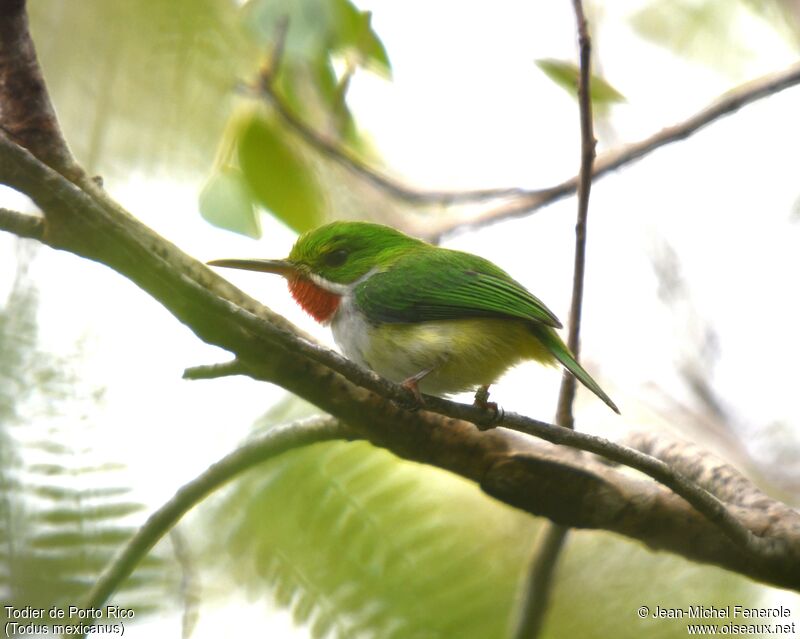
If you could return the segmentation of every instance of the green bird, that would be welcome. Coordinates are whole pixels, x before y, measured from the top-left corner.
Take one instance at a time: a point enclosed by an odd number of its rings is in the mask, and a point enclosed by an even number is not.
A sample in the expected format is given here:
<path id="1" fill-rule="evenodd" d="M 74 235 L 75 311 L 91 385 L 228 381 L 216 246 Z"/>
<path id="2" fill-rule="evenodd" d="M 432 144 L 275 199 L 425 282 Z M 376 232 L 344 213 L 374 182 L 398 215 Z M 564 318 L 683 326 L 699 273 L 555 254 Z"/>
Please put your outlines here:
<path id="1" fill-rule="evenodd" d="M 335 222 L 300 235 L 286 260 L 226 259 L 210 261 L 210 265 L 279 274 L 287 279 L 291 294 L 301 307 L 320 323 L 331 326 L 334 339 L 347 358 L 409 388 L 420 402 L 420 393 L 443 395 L 477 389 L 476 402 L 486 405 L 489 386 L 509 368 L 527 359 L 550 365 L 559 362 L 617 413 L 614 402 L 579 364 L 554 329 L 563 327 L 554 314 L 539 300 L 503 270 L 487 260 L 473 254 L 437 247 L 383 225 L 360 222 Z"/>

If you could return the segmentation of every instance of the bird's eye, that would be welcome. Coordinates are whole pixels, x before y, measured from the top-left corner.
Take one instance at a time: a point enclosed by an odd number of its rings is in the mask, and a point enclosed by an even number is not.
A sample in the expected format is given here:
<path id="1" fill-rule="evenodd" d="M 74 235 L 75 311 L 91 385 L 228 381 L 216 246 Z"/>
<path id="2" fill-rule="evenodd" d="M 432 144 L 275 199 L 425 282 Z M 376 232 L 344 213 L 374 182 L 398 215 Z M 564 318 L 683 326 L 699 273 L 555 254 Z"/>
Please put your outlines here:
<path id="1" fill-rule="evenodd" d="M 326 265 L 331 267 L 335 267 L 343 265 L 346 261 L 348 257 L 348 252 L 344 249 L 337 249 L 327 254 L 324 259 Z"/>

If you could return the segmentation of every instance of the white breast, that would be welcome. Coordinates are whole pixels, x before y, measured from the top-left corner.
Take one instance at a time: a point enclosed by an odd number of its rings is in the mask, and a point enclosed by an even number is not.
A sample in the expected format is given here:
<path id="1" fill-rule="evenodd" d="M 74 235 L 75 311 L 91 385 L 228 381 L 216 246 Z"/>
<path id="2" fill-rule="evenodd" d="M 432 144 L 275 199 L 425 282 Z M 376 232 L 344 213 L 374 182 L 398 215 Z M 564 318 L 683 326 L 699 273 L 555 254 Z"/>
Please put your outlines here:
<path id="1" fill-rule="evenodd" d="M 451 322 L 434 322 L 418 326 L 399 324 L 382 325 L 381 329 L 371 324 L 355 305 L 350 295 L 345 295 L 331 323 L 334 339 L 346 357 L 361 365 L 371 369 L 390 380 L 399 383 L 425 370 L 439 368 L 451 355 L 455 337 L 451 333 L 457 326 Z"/>
<path id="2" fill-rule="evenodd" d="M 345 294 L 331 322 L 332 333 L 335 341 L 346 357 L 362 366 L 375 369 L 366 358 L 370 350 L 370 336 L 372 328 L 362 313 L 358 311 L 350 294 Z"/>

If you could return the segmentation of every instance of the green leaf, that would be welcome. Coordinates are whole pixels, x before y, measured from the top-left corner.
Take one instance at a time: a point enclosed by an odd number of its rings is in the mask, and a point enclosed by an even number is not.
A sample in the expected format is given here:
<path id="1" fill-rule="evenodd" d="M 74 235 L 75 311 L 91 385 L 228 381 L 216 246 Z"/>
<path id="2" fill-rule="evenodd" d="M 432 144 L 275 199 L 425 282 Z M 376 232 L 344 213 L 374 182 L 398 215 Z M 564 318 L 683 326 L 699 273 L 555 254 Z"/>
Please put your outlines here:
<path id="1" fill-rule="evenodd" d="M 535 61 L 536 65 L 554 82 L 576 98 L 580 69 L 572 62 L 553 59 L 540 59 Z M 593 106 L 603 108 L 615 103 L 624 102 L 626 98 L 602 77 L 592 74 L 590 84 L 590 95 Z"/>
<path id="2" fill-rule="evenodd" d="M 360 11 L 348 0 L 335 0 L 332 4 L 335 16 L 336 40 L 335 49 L 351 47 L 360 54 L 362 65 L 386 77 L 391 77 L 391 65 L 385 47 L 371 25 L 371 11 Z"/>
<path id="3" fill-rule="evenodd" d="M 209 180 L 199 195 L 199 207 L 202 217 L 214 226 L 255 238 L 259 238 L 261 234 L 260 221 L 253 205 L 252 194 L 241 171 L 228 167 L 222 169 Z"/>
<path id="4" fill-rule="evenodd" d="M 258 116 L 253 116 L 244 126 L 238 140 L 238 158 L 246 184 L 258 203 L 264 206 L 277 218 L 299 233 L 318 226 L 323 219 L 324 200 L 312 169 L 294 146 L 288 144 L 273 124 Z"/>
<path id="5" fill-rule="evenodd" d="M 280 24 L 285 20 L 289 21 L 284 46 L 284 62 L 292 65 L 302 61 L 313 66 L 327 61 L 332 54 L 351 47 L 360 54 L 363 63 L 371 69 L 386 76 L 391 75 L 391 67 L 385 47 L 371 25 L 371 11 L 361 11 L 349 0 L 294 0 L 290 2 L 277 2 L 273 0 L 250 0 L 244 7 L 244 21 L 256 38 L 265 43 L 274 43 Z"/>

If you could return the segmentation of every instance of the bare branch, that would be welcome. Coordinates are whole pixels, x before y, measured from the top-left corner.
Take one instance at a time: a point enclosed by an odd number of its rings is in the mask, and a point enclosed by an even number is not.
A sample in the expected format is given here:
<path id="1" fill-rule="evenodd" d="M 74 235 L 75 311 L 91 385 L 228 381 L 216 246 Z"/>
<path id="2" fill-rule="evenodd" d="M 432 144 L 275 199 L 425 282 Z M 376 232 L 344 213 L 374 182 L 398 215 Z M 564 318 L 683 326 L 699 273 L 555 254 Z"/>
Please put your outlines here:
<path id="1" fill-rule="evenodd" d="M 414 204 L 427 204 L 448 205 L 497 199 L 530 194 L 539 192 L 516 188 L 507 188 L 461 191 L 418 190 L 407 186 L 383 174 L 360 159 L 353 153 L 334 141 L 326 137 L 301 120 L 284 101 L 271 84 L 261 81 L 259 88 L 260 92 L 272 105 L 275 111 L 288 126 L 302 139 L 314 149 L 345 167 L 354 173 L 395 198 Z"/>
<path id="2" fill-rule="evenodd" d="M 577 88 L 581 139 L 580 165 L 578 179 L 578 198 L 573 275 L 567 345 L 577 361 L 579 360 L 580 334 L 585 273 L 588 210 L 596 145 L 594 134 L 591 95 L 591 41 L 581 0 L 572 0 L 576 19 L 579 50 L 579 75 Z M 529 569 L 529 575 L 522 592 L 522 613 L 515 631 L 516 639 L 534 639 L 539 636 L 548 607 L 557 562 L 569 534 L 569 528 L 547 521 L 538 541 Z M 557 406 L 556 424 L 569 429 L 575 429 L 573 408 L 576 391 L 576 378 L 566 370 L 562 374 Z"/>
<path id="3" fill-rule="evenodd" d="M 521 591 L 521 600 L 513 635 L 514 639 L 531 639 L 539 636 L 548 610 L 555 570 L 562 550 L 569 534 L 569 528 L 550 522 L 545 522 L 538 534 L 525 583 Z"/>
<path id="4" fill-rule="evenodd" d="M 694 115 L 681 122 L 666 128 L 644 139 L 601 154 L 595 162 L 592 175 L 593 181 L 640 159 L 665 145 L 688 138 L 701 129 L 721 118 L 734 113 L 743 107 L 759 100 L 800 84 L 800 62 L 780 72 L 767 75 L 742 85 L 728 92 Z M 549 188 L 521 194 L 511 201 L 468 217 L 456 217 L 443 220 L 437 224 L 433 219 L 425 237 L 438 238 L 453 232 L 479 228 L 502 220 L 525 216 L 574 193 L 579 185 L 577 176 Z"/>
<path id="5" fill-rule="evenodd" d="M 513 187 L 464 191 L 417 190 L 390 178 L 360 159 L 349 150 L 315 130 L 298 117 L 274 89 L 271 82 L 262 78 L 259 83 L 258 93 L 267 99 L 284 122 L 310 146 L 392 196 L 413 204 L 429 204 L 443 206 L 505 200 L 499 206 L 467 216 L 440 216 L 426 221 L 425 227 L 415 229 L 420 236 L 435 241 L 448 234 L 481 227 L 503 220 L 530 214 L 576 192 L 579 184 L 579 175 L 551 187 L 533 190 Z M 728 92 L 708 106 L 686 120 L 664 129 L 642 140 L 602 154 L 593 164 L 592 181 L 633 162 L 666 145 L 689 137 L 706 126 L 756 101 L 775 94 L 800 83 L 800 64 L 795 64 L 783 71 L 767 75 L 744 84 Z M 269 65 L 268 79 L 274 74 L 274 66 Z"/>
<path id="6" fill-rule="evenodd" d="M 4 230 L 25 238 L 41 240 L 44 234 L 45 224 L 44 218 L 36 216 L 24 214 L 4 208 L 0 208 L 0 230 Z"/>
<path id="7" fill-rule="evenodd" d="M 578 88 L 581 140 L 581 155 L 578 184 L 578 210 L 575 231 L 575 248 L 573 278 L 567 344 L 575 359 L 579 360 L 580 335 L 583 292 L 585 273 L 587 225 L 589 199 L 592 182 L 592 172 L 596 143 L 593 130 L 592 108 L 590 95 L 591 61 L 591 42 L 581 0 L 572 0 L 576 17 L 579 46 L 580 70 Z M 574 428 L 574 418 L 572 410 L 576 391 L 576 380 L 574 376 L 565 371 L 563 375 L 558 401 L 556 421 L 559 425 L 569 428 Z"/>

